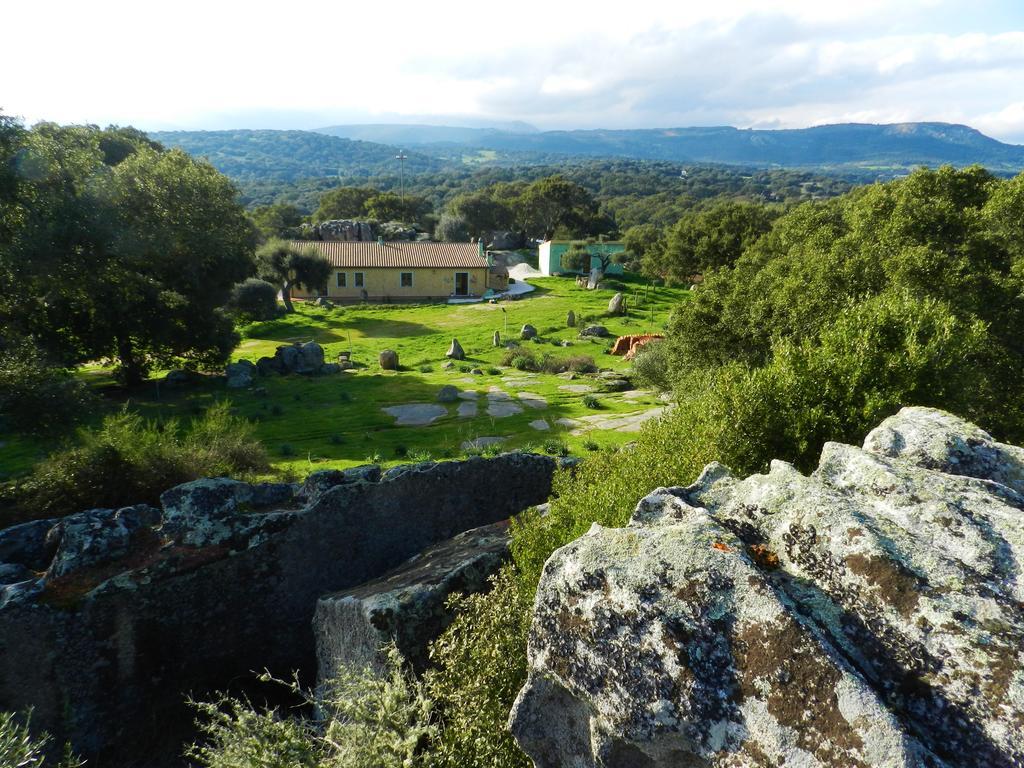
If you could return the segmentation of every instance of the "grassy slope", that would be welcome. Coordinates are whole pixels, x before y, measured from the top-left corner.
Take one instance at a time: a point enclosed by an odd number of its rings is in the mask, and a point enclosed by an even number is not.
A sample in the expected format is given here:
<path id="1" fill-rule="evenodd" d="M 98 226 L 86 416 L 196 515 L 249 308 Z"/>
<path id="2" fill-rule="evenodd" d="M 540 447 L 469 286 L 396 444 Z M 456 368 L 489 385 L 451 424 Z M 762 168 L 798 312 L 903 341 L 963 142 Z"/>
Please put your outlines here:
<path id="1" fill-rule="evenodd" d="M 356 373 L 308 378 L 297 376 L 260 378 L 255 385 L 266 390 L 227 390 L 219 379 L 182 391 L 161 390 L 154 382 L 126 397 L 119 391 L 110 392 L 111 407 L 124 402 L 152 417 L 192 417 L 220 398 L 230 398 L 239 414 L 258 422 L 258 434 L 267 446 L 276 466 L 303 475 L 317 468 L 352 466 L 377 457 L 388 463 L 400 462 L 402 449 L 410 453 L 425 452 L 436 458 L 462 455 L 461 443 L 482 436 L 508 436 L 506 447 L 539 446 L 551 441 L 565 444 L 575 453 L 583 453 L 585 440 L 605 445 L 629 441 L 633 433 L 596 430 L 578 438 L 553 425 L 554 419 L 639 411 L 657 404 L 654 397 L 632 402 L 612 394 L 599 394 L 602 410 L 586 409 L 580 395 L 557 389 L 566 380 L 542 373 L 518 390 L 504 381 L 524 378 L 520 372 L 504 368 L 499 375 L 485 372 L 498 366 L 505 350 L 492 347 L 492 333 L 498 329 L 504 340 L 506 316 L 509 338 L 517 339 L 523 323 L 535 325 L 546 343 L 528 345 L 538 354 L 591 355 L 601 368 L 627 369 L 627 361 L 604 354 L 611 340 L 582 340 L 564 324 L 567 311 L 607 326 L 612 335 L 658 330 L 665 324 L 670 308 L 686 294 L 680 289 L 653 288 L 649 303 L 635 302 L 628 318 L 603 318 L 612 290 L 584 291 L 566 277 L 534 280 L 539 290 L 513 303 L 458 305 L 373 305 L 324 309 L 300 305 L 295 315 L 242 328 L 244 339 L 233 357 L 254 360 L 273 353 L 279 343 L 314 340 L 324 346 L 329 362 L 346 349 L 360 367 Z M 413 402 L 433 403 L 441 386 L 448 384 L 485 393 L 490 386 L 500 386 L 507 392 L 528 391 L 547 397 L 550 407 L 499 419 L 485 415 L 486 401 L 481 394 L 475 419 L 458 418 L 457 403 L 447 406 L 450 413 L 427 427 L 398 427 L 382 407 Z M 0 447 L 0 463 L 11 475 L 27 471 L 44 446 L 13 439 Z M 452 337 L 458 338 L 468 355 L 465 364 L 484 369 L 485 376 L 441 368 Z M 377 364 L 377 354 L 386 347 L 398 351 L 403 371 L 383 372 Z M 531 428 L 528 423 L 543 417 L 554 427 L 545 433 Z M 626 279 L 630 292 L 645 292 L 644 284 Z M 574 346 L 562 349 L 549 342 L 570 339 Z M 86 373 L 101 383 L 104 372 L 92 370 Z"/>

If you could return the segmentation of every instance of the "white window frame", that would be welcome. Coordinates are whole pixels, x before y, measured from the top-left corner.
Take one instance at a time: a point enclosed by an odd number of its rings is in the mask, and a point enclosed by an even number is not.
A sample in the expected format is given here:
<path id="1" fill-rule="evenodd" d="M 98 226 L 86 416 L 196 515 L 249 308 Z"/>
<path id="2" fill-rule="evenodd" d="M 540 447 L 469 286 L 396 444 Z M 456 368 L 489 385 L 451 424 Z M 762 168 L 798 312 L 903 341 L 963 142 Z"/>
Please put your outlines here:
<path id="1" fill-rule="evenodd" d="M 354 287 L 361 288 L 365 288 L 365 272 L 354 272 Z"/>
<path id="2" fill-rule="evenodd" d="M 340 271 L 336 273 L 336 287 L 343 288 L 347 288 L 347 273 Z"/>
<path id="3" fill-rule="evenodd" d="M 411 270 L 407 272 L 400 272 L 400 276 L 399 285 L 400 288 L 414 288 L 414 274 Z M 404 277 L 407 275 L 409 276 L 409 280 L 408 285 L 403 284 Z"/>

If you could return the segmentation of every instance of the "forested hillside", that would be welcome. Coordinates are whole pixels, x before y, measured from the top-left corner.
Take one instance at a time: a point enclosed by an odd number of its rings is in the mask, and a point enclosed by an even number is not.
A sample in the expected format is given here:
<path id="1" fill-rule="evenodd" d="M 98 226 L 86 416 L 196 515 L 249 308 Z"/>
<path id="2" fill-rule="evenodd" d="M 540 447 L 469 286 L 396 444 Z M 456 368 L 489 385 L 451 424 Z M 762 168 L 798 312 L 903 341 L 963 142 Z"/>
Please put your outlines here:
<path id="1" fill-rule="evenodd" d="M 305 178 L 338 176 L 365 177 L 398 170 L 397 150 L 390 146 L 329 136 L 305 131 L 236 130 L 232 131 L 180 131 L 151 133 L 150 137 L 168 147 L 178 147 L 192 155 L 206 159 L 221 172 L 237 180 L 259 180 L 292 181 Z M 405 170 L 411 174 L 442 169 L 445 163 L 417 152 L 406 152 Z"/>

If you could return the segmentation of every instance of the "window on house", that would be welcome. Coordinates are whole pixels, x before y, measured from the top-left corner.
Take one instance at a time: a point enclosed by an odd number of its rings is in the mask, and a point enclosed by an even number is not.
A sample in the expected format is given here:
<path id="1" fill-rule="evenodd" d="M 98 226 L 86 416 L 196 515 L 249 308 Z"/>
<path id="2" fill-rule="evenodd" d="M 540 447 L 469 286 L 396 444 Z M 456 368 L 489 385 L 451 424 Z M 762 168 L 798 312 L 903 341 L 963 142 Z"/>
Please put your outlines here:
<path id="1" fill-rule="evenodd" d="M 354 272 L 354 286 L 360 288 L 364 287 L 364 273 L 360 272 Z"/>
<path id="2" fill-rule="evenodd" d="M 337 272 L 337 287 L 347 287 L 347 273 L 341 272 Z"/>
<path id="3" fill-rule="evenodd" d="M 413 272 L 401 272 L 400 275 L 400 286 L 404 288 L 409 287 L 410 289 L 413 285 Z"/>

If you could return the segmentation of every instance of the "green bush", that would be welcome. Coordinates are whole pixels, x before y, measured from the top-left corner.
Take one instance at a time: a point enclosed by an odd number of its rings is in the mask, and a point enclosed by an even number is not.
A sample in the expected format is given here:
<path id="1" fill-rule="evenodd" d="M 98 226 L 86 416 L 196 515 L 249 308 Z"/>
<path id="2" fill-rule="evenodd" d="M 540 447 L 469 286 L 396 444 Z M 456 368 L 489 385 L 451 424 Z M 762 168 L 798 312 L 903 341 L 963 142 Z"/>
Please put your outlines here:
<path id="1" fill-rule="evenodd" d="M 632 381 L 640 387 L 664 392 L 672 389 L 669 346 L 663 342 L 654 341 L 643 345 L 638 349 L 632 363 Z"/>
<path id="2" fill-rule="evenodd" d="M 602 406 L 599 398 L 592 394 L 585 394 L 582 398 L 582 402 L 585 407 L 589 409 L 600 409 Z"/>
<path id="3" fill-rule="evenodd" d="M 323 715 L 317 720 L 301 717 L 284 717 L 275 710 L 255 710 L 249 702 L 225 696 L 213 702 L 193 703 L 199 712 L 198 726 L 205 742 L 191 746 L 186 755 L 205 768 L 415 768 L 431 765 L 422 747 L 438 734 L 433 719 L 433 707 L 424 685 L 405 671 L 398 651 L 392 646 L 384 650 L 382 670 L 367 668 L 356 671 L 341 668 L 325 688 L 321 701 L 294 682 L 288 684 L 265 675 L 261 679 L 286 686 L 292 694 L 302 698 L 310 709 L 317 707 Z"/>
<path id="4" fill-rule="evenodd" d="M 72 427 L 96 405 L 87 387 L 67 370 L 47 364 L 41 357 L 41 352 L 34 345 L 23 343 L 0 351 L 0 424 L 11 431 L 35 434 L 52 434 L 67 430 Z"/>
<path id="5" fill-rule="evenodd" d="M 277 298 L 278 288 L 269 282 L 254 278 L 250 278 L 233 286 L 229 305 L 230 309 L 240 318 L 247 321 L 263 321 L 272 319 L 276 316 L 278 309 Z"/>
<path id="6" fill-rule="evenodd" d="M 558 357 L 546 354 L 539 358 L 534 352 L 520 347 L 507 349 L 502 359 L 502 364 L 522 371 L 541 372 L 555 374 L 571 371 L 579 373 L 591 373 L 596 371 L 597 367 L 592 357 L 585 355 L 575 355 L 567 357 Z"/>
<path id="7" fill-rule="evenodd" d="M 17 487 L 15 517 L 25 519 L 63 515 L 91 508 L 115 508 L 137 503 L 157 503 L 162 492 L 175 485 L 204 476 L 246 476 L 270 470 L 266 452 L 256 438 L 251 423 L 231 414 L 229 402 L 220 402 L 210 407 L 202 417 L 185 424 L 173 419 L 163 422 L 148 421 L 139 415 L 126 410 L 105 418 L 99 429 L 80 429 L 76 445 L 56 452 L 36 465 L 31 475 Z"/>
<path id="8" fill-rule="evenodd" d="M 4 768 L 45 768 L 50 765 L 56 768 L 79 768 L 85 764 L 76 758 L 70 751 L 70 746 L 66 746 L 62 758 L 58 760 L 49 759 L 51 737 L 46 733 L 33 735 L 29 729 L 30 716 L 19 718 L 13 713 L 0 711 L 0 765 Z"/>

